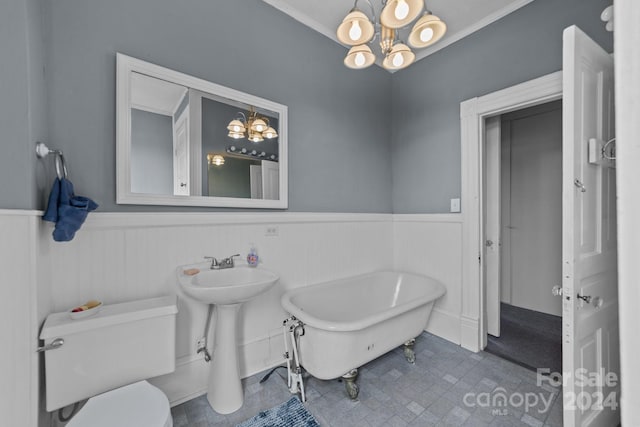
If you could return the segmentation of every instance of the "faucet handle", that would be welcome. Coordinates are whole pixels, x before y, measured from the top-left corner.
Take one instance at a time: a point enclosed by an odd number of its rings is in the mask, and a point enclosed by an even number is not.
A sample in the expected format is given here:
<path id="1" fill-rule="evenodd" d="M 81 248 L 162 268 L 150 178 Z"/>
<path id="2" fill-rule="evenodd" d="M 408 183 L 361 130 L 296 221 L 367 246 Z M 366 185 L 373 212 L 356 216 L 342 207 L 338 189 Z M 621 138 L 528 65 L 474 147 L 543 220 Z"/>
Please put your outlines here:
<path id="1" fill-rule="evenodd" d="M 210 256 L 206 256 L 203 258 L 211 260 L 211 267 L 212 269 L 218 267 L 219 265 L 219 261 L 214 257 Z"/>
<path id="2" fill-rule="evenodd" d="M 232 267 L 234 266 L 234 262 L 233 258 L 235 257 L 239 257 L 242 255 L 238 254 L 236 254 L 229 256 L 227 259 L 228 264 Z"/>

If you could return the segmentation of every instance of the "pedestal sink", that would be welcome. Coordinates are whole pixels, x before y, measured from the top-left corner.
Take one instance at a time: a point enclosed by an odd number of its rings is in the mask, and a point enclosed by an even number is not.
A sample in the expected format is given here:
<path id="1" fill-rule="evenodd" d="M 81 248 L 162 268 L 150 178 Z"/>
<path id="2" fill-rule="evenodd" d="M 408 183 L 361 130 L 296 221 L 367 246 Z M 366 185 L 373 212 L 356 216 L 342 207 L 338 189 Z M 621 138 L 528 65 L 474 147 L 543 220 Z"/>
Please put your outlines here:
<path id="1" fill-rule="evenodd" d="M 218 270 L 209 270 L 209 263 L 194 264 L 177 268 L 178 283 L 185 294 L 198 301 L 216 306 L 217 318 L 215 325 L 215 334 L 213 356 L 211 362 L 207 399 L 215 411 L 222 414 L 233 413 L 243 405 L 243 393 L 239 370 L 237 352 L 237 315 L 242 303 L 247 301 L 270 289 L 280 277 L 268 270 L 244 265 Z M 192 275 L 186 275 L 185 270 L 199 268 L 199 273 Z"/>

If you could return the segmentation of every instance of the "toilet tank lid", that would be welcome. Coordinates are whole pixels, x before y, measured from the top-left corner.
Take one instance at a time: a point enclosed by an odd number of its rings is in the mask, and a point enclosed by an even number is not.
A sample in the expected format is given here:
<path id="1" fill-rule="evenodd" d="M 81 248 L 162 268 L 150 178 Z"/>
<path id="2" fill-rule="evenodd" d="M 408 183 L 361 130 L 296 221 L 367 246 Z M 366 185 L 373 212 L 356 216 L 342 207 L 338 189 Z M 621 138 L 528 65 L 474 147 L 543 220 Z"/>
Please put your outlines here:
<path id="1" fill-rule="evenodd" d="M 178 312 L 175 295 L 156 298 L 140 300 L 116 304 L 104 305 L 98 313 L 92 316 L 76 320 L 72 319 L 67 311 L 48 315 L 42 328 L 40 339 L 44 340 L 53 339 L 67 335 L 118 324 L 161 316 L 174 315 Z"/>

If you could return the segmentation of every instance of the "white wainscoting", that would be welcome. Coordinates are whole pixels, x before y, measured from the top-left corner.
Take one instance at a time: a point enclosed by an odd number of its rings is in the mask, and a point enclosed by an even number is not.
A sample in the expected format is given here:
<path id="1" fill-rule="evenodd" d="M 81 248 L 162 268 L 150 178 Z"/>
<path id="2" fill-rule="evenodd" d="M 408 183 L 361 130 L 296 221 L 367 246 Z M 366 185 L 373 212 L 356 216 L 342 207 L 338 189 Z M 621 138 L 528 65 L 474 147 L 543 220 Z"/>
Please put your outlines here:
<path id="1" fill-rule="evenodd" d="M 397 214 L 393 216 L 394 240 L 394 265 L 396 269 L 414 272 L 430 276 L 439 280 L 446 286 L 447 293 L 436 303 L 426 330 L 457 344 L 461 343 L 464 324 L 462 317 L 462 218 L 461 214 Z"/>
<path id="2" fill-rule="evenodd" d="M 35 213 L 26 211 L 12 211 L 0 210 L 0 233 L 2 243 L 0 247 L 0 268 L 2 280 L 0 287 L 0 335 L 4 347 L 0 353 L 0 412 L 2 419 L 1 425 L 35 427 L 38 421 L 39 366 L 36 352 L 38 327 L 37 286 L 37 267 L 36 236 L 39 220 Z"/>
<path id="3" fill-rule="evenodd" d="M 38 411 L 43 392 L 35 350 L 40 326 L 47 314 L 63 310 L 95 297 L 108 304 L 169 294 L 179 295 L 176 372 L 152 381 L 166 392 L 174 405 L 206 392 L 209 367 L 196 352 L 196 340 L 204 334 L 207 307 L 183 297 L 176 285 L 175 270 L 178 266 L 200 261 L 204 255 L 223 257 L 237 253 L 246 254 L 251 244 L 257 246 L 263 266 L 277 272 L 281 279 L 273 289 L 242 307 L 239 336 L 242 375 L 248 376 L 281 363 L 283 348 L 281 322 L 286 316 L 278 300 L 285 290 L 370 271 L 396 268 L 424 274 L 440 279 L 447 286 L 447 294 L 437 303 L 427 328 L 430 332 L 456 343 L 461 343 L 464 327 L 461 305 L 462 221 L 459 214 L 415 215 L 308 213 L 92 213 L 72 242 L 56 243 L 50 238 L 53 226 L 40 220 L 41 211 L 0 211 L 0 228 L 4 241 L 0 248 L 0 261 L 3 273 L 0 319 L 3 337 L 9 337 L 12 351 L 2 353 L 2 382 L 17 385 L 2 401 L 11 425 L 46 425 L 51 416 Z M 265 237 L 267 227 L 277 229 L 277 237 Z"/>
<path id="4" fill-rule="evenodd" d="M 180 403 L 206 391 L 208 368 L 201 355 L 196 354 L 196 340 L 203 335 L 207 312 L 206 306 L 182 296 L 176 284 L 175 271 L 178 266 L 201 261 L 205 255 L 223 257 L 238 253 L 245 257 L 252 243 L 257 247 L 262 266 L 278 273 L 281 279 L 270 291 L 244 305 L 241 312 L 239 338 L 242 376 L 248 376 L 281 363 L 283 350 L 281 323 L 286 316 L 278 300 L 285 290 L 369 271 L 393 268 L 393 240 L 390 214 L 227 213 L 222 214 L 92 213 L 72 242 L 56 243 L 48 236 L 39 243 L 49 251 L 46 261 L 50 268 L 52 311 L 62 311 L 94 297 L 108 304 L 169 294 L 179 294 L 179 306 L 177 337 L 177 372 L 152 381 L 167 393 L 172 403 Z M 278 236 L 265 237 L 266 227 L 277 227 Z"/>

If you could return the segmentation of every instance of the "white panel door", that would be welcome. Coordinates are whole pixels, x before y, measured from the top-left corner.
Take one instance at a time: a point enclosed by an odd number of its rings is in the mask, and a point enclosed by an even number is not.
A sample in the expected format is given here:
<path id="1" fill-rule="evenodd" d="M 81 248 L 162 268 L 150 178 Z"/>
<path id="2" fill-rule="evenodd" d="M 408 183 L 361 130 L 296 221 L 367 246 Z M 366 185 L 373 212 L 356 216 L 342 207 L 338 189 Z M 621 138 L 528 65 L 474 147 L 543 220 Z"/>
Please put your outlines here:
<path id="1" fill-rule="evenodd" d="M 606 163 L 594 164 L 588 162 L 588 140 L 594 138 L 605 141 L 614 136 L 613 58 L 576 27 L 572 26 L 563 32 L 563 247 L 563 331 L 564 427 L 615 426 L 619 421 L 619 411 L 616 405 L 619 398 L 619 361 L 616 226 L 616 193 L 615 170 Z M 595 381 L 602 372 L 602 381 Z"/>
<path id="2" fill-rule="evenodd" d="M 262 179 L 262 167 L 259 165 L 250 165 L 250 183 L 251 199 L 262 199 L 263 190 Z"/>
<path id="3" fill-rule="evenodd" d="M 504 194 L 504 201 L 508 206 L 508 216 L 503 224 L 510 228 L 503 230 L 509 241 L 506 249 L 510 251 L 507 258 L 511 264 L 507 270 L 509 276 L 504 278 L 510 285 L 510 305 L 558 316 L 562 316 L 562 305 L 560 299 L 552 295 L 552 288 L 561 284 L 562 267 L 562 117 L 559 103 L 550 103 L 507 115 L 502 118 L 509 126 L 509 139 L 503 143 L 509 146 L 510 155 L 509 194 Z"/>
<path id="4" fill-rule="evenodd" d="M 189 158 L 189 116 L 187 108 L 177 120 L 174 126 L 173 168 L 174 182 L 174 195 L 190 195 Z"/>
<path id="5" fill-rule="evenodd" d="M 262 198 L 270 200 L 279 200 L 279 163 L 271 161 L 264 160 L 261 162 L 262 170 L 262 183 L 263 187 Z"/>
<path id="6" fill-rule="evenodd" d="M 486 307 L 487 333 L 496 337 L 500 337 L 500 262 L 501 242 L 500 227 L 501 223 L 500 202 L 501 156 L 501 122 L 500 115 L 486 119 L 485 126 L 485 138 L 486 144 L 484 164 L 485 176 L 484 175 L 485 198 L 484 204 L 485 226 L 484 230 L 485 236 L 485 251 L 484 255 L 485 265 Z"/>

